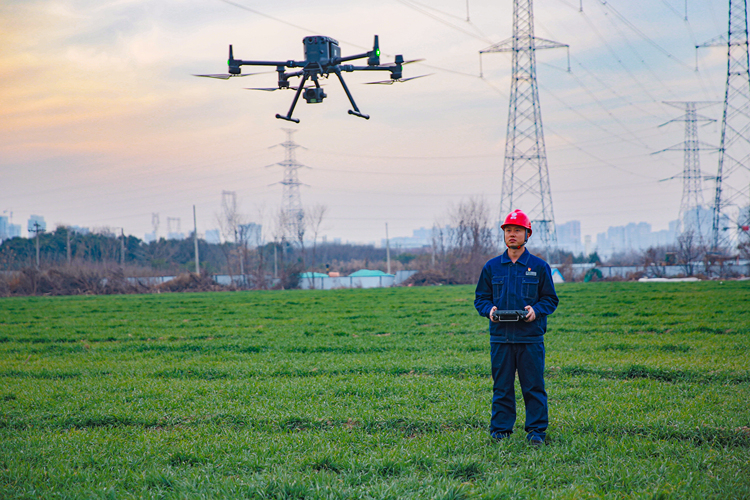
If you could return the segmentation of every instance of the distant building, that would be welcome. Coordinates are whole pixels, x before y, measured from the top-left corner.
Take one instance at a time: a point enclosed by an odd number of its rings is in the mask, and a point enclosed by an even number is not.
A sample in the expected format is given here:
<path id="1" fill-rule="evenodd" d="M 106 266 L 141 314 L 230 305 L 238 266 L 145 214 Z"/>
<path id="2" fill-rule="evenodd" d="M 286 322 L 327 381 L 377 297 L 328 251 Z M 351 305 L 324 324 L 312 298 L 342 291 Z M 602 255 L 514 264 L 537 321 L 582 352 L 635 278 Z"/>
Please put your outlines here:
<path id="1" fill-rule="evenodd" d="M 167 239 L 170 240 L 184 240 L 185 238 L 185 234 L 181 232 L 169 232 L 167 235 Z"/>
<path id="2" fill-rule="evenodd" d="M 580 221 L 575 220 L 566 223 L 557 225 L 556 230 L 558 243 L 558 247 L 562 250 L 568 251 L 578 255 L 584 251 L 581 242 L 581 236 Z"/>
<path id="3" fill-rule="evenodd" d="M 428 246 L 432 246 L 433 240 L 432 241 L 433 232 L 432 228 L 428 229 L 421 226 L 419 229 L 413 230 L 411 237 L 396 237 L 390 238 L 390 247 L 394 249 L 411 249 L 422 248 Z M 386 239 L 381 239 L 381 247 L 386 248 Z M 449 231 L 451 229 L 448 225 L 445 229 Z"/>
<path id="4" fill-rule="evenodd" d="M 0 216 L 0 242 L 12 238 L 21 236 L 21 226 L 19 225 L 10 223 L 8 217 L 4 216 Z"/>
<path id="5" fill-rule="evenodd" d="M 584 241 L 584 251 L 585 255 L 590 255 L 592 252 L 592 239 L 591 235 L 586 235 Z"/>
<path id="6" fill-rule="evenodd" d="M 253 223 L 239 225 L 238 238 L 239 241 L 244 242 L 245 245 L 254 247 L 263 245 L 262 234 L 262 225 Z"/>
<path id="7" fill-rule="evenodd" d="M 713 209 L 706 207 L 697 207 L 690 210 L 685 213 L 681 222 L 680 232 L 684 232 L 690 230 L 694 230 L 694 236 L 702 238 L 705 241 L 709 241 L 711 237 L 713 222 Z"/>
<path id="8" fill-rule="evenodd" d="M 678 234 L 679 220 L 669 222 L 667 230 L 652 232 L 651 225 L 645 222 L 635 223 L 630 223 L 624 226 L 609 227 L 606 233 L 597 233 L 596 251 L 600 257 L 607 258 L 616 252 L 641 251 L 650 247 L 674 245 Z"/>
<path id="9" fill-rule="evenodd" d="M 205 241 L 210 244 L 221 244 L 221 237 L 219 229 L 213 229 L 205 231 Z"/>
<path id="10" fill-rule="evenodd" d="M 149 243 L 156 241 L 156 237 L 154 232 L 149 232 L 151 233 L 146 233 L 144 236 L 144 242 Z"/>
<path id="11" fill-rule="evenodd" d="M 37 230 L 41 232 L 46 231 L 46 223 L 43 216 L 35 215 L 31 215 L 28 220 L 28 224 L 27 229 L 30 237 L 35 235 Z"/>
<path id="12" fill-rule="evenodd" d="M 69 226 L 70 230 L 75 233 L 82 235 L 86 235 L 90 234 L 90 229 L 86 227 L 84 227 L 73 225 L 74 226 Z"/>

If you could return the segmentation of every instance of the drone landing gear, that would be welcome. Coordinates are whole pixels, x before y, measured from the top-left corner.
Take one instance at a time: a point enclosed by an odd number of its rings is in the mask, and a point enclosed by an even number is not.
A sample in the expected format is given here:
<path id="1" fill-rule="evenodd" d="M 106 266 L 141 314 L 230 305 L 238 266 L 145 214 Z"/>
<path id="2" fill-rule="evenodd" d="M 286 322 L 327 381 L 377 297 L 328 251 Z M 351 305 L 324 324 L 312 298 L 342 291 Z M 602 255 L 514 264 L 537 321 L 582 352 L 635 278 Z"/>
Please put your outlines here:
<path id="1" fill-rule="evenodd" d="M 305 84 L 310 76 L 309 74 L 304 74 L 300 83 L 296 90 L 296 92 L 290 108 L 286 116 L 278 114 L 276 114 L 276 118 L 297 123 L 301 120 L 291 117 L 300 96 L 304 94 L 305 99 L 309 103 L 320 103 L 326 96 L 319 84 L 316 78 L 313 78 L 316 88 L 305 88 Z M 334 70 L 354 110 L 348 110 L 348 114 L 369 120 L 369 115 L 362 113 L 357 106 L 350 91 L 343 78 L 339 69 L 335 68 Z"/>
<path id="2" fill-rule="evenodd" d="M 340 81 L 345 92 L 351 104 L 354 109 L 348 111 L 349 114 L 363 118 L 369 121 L 369 115 L 361 113 L 354 100 L 341 74 L 340 68 L 334 68 L 335 73 Z"/>
<path id="3" fill-rule="evenodd" d="M 300 123 L 300 120 L 291 116 L 302 92 L 305 84 L 309 76 L 306 74 L 303 76 L 299 86 L 298 86 L 293 100 L 290 108 L 287 115 L 283 116 L 279 114 L 276 114 L 276 118 L 296 123 Z"/>
<path id="4" fill-rule="evenodd" d="M 289 116 L 283 116 L 279 114 L 277 114 L 274 116 L 278 119 L 286 120 L 291 122 L 298 123 L 300 122 L 300 120 L 296 118 L 293 118 Z"/>

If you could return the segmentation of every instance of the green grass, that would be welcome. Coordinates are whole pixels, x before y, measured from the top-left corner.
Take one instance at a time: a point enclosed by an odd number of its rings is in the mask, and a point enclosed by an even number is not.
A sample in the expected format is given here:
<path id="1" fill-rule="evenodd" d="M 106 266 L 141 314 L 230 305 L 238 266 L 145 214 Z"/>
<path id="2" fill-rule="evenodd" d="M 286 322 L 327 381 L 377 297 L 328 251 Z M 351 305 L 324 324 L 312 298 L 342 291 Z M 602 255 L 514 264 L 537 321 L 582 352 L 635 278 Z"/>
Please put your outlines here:
<path id="1" fill-rule="evenodd" d="M 262 292 L 0 299 L 0 498 L 149 498 L 372 499 L 653 498 L 750 498 L 750 286 L 749 282 L 611 283 L 566 284 L 559 287 L 560 308 L 548 321 L 546 378 L 550 404 L 549 445 L 538 451 L 524 443 L 521 391 L 515 435 L 498 444 L 487 433 L 491 393 L 487 323 L 473 310 L 473 286 L 363 290 Z"/>

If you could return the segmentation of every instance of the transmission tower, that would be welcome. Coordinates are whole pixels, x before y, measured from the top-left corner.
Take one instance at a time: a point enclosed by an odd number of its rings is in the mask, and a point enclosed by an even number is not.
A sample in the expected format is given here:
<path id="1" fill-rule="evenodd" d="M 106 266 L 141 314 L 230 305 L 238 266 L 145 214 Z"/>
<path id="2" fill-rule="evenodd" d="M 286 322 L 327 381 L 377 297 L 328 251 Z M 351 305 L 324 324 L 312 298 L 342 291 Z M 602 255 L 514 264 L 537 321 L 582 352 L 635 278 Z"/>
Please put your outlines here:
<path id="1" fill-rule="evenodd" d="M 159 213 L 152 213 L 152 225 L 153 231 L 154 241 L 158 241 L 158 230 L 160 223 Z"/>
<path id="2" fill-rule="evenodd" d="M 693 231 L 699 239 L 700 243 L 703 244 L 705 231 L 708 227 L 708 221 L 703 221 L 703 210 L 705 206 L 703 195 L 702 181 L 703 175 L 700 168 L 700 150 L 716 150 L 717 148 L 699 141 L 697 126 L 698 122 L 712 122 L 716 120 L 698 114 L 697 110 L 710 106 L 717 103 L 692 101 L 676 102 L 665 102 L 666 104 L 685 111 L 684 115 L 660 125 L 660 127 L 674 122 L 685 122 L 685 140 L 681 143 L 658 152 L 669 151 L 684 151 L 684 167 L 682 173 L 664 180 L 683 178 L 683 190 L 678 219 L 683 223 L 682 232 Z"/>
<path id="3" fill-rule="evenodd" d="M 548 249 L 556 248 L 557 242 L 541 113 L 537 82 L 535 52 L 540 49 L 561 48 L 567 45 L 534 36 L 533 7 L 532 0 L 514 0 L 513 37 L 484 49 L 479 53 L 512 52 L 512 73 L 501 196 L 501 218 L 518 207 L 528 214 L 534 227 L 534 234 L 538 235 L 541 245 Z"/>
<path id="4" fill-rule="evenodd" d="M 293 135 L 297 130 L 286 128 L 282 129 L 287 135 L 287 139 L 285 142 L 275 145 L 284 147 L 285 151 L 285 160 L 269 166 L 273 166 L 278 165 L 284 167 L 284 175 L 283 180 L 279 183 L 284 186 L 282 196 L 282 206 L 281 210 L 283 219 L 282 223 L 284 227 L 284 234 L 295 240 L 304 235 L 304 210 L 302 206 L 299 186 L 304 185 L 298 181 L 298 169 L 303 168 L 310 168 L 297 162 L 295 152 L 297 148 L 307 149 L 294 142 Z"/>
<path id="5" fill-rule="evenodd" d="M 728 23 L 728 31 L 726 39 L 721 42 L 708 42 L 697 47 L 720 46 L 727 46 L 727 71 L 719 151 L 718 169 L 715 181 L 715 189 L 712 230 L 712 245 L 715 252 L 727 241 L 722 234 L 725 229 L 726 221 L 733 219 L 728 209 L 746 203 L 750 194 L 748 186 L 748 152 L 750 152 L 750 140 L 748 129 L 750 125 L 750 63 L 748 47 L 747 0 L 729 0 Z"/>
<path id="6" fill-rule="evenodd" d="M 181 226 L 181 219 L 174 217 L 167 217 L 167 224 L 168 238 L 175 239 L 179 238 Z"/>

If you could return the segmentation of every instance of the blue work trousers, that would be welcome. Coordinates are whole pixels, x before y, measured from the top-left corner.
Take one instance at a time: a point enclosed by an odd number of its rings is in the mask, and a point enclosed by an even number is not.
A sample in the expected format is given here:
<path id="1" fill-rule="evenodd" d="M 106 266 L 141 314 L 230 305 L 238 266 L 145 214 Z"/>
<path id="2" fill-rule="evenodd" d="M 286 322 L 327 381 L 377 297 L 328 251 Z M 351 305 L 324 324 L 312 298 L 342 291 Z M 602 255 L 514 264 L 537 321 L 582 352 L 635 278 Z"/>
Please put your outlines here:
<path id="1" fill-rule="evenodd" d="M 548 422 L 548 405 L 543 376 L 545 360 L 544 343 L 491 343 L 491 357 L 493 384 L 492 412 L 490 432 L 493 437 L 498 437 L 512 433 L 516 419 L 516 406 L 514 384 L 516 371 L 518 375 L 526 410 L 525 430 L 529 439 L 535 435 L 545 439 Z"/>

